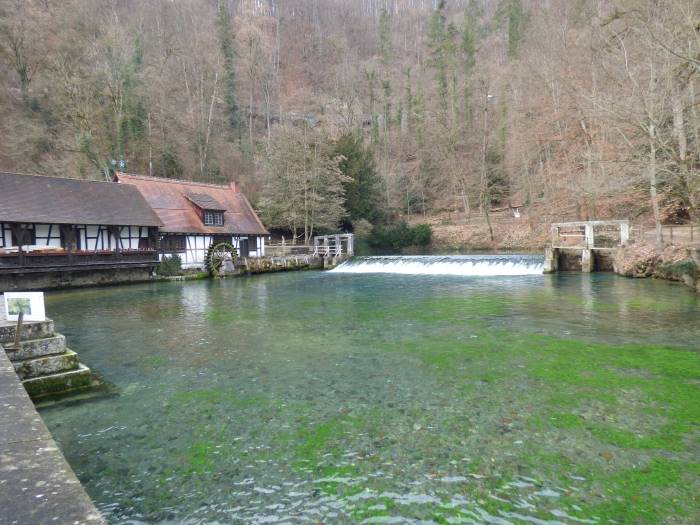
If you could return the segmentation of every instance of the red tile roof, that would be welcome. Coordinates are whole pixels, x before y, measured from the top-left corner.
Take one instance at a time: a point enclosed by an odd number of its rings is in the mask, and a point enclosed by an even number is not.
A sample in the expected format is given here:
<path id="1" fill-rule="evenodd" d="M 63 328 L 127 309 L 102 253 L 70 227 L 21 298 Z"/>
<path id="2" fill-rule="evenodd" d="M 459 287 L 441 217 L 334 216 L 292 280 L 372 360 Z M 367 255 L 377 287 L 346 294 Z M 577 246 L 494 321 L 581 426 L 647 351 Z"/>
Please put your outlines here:
<path id="1" fill-rule="evenodd" d="M 220 203 L 215 199 L 209 195 L 202 193 L 187 192 L 185 196 L 202 210 L 206 210 L 225 211 L 226 207 Z"/>
<path id="2" fill-rule="evenodd" d="M 161 222 L 144 198 L 135 188 L 114 183 L 55 177 L 0 172 L 0 222 L 107 225 L 118 226 L 160 226 Z"/>
<path id="3" fill-rule="evenodd" d="M 228 186 L 209 184 L 121 173 L 116 173 L 115 180 L 125 185 L 132 185 L 136 187 L 156 213 L 163 224 L 160 230 L 166 233 L 238 234 L 245 235 L 268 235 L 267 231 L 244 195 L 237 190 L 234 185 Z M 217 203 L 224 212 L 224 226 L 205 226 L 193 203 Z"/>

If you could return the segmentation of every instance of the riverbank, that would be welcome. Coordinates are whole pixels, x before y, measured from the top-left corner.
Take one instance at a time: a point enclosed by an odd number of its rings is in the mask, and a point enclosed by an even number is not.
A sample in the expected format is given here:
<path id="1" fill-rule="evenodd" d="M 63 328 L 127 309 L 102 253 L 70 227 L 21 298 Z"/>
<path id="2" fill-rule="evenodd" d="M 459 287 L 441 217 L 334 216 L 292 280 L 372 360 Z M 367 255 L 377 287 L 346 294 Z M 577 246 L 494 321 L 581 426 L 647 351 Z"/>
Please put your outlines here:
<path id="1" fill-rule="evenodd" d="M 487 224 L 479 218 L 466 223 L 452 223 L 437 220 L 429 221 L 432 231 L 431 249 L 438 251 L 463 251 L 484 250 L 527 251 L 525 252 L 543 251 L 548 239 L 549 228 L 542 224 L 532 224 L 527 221 L 499 217 L 492 220 L 493 240 L 491 238 Z"/>
<path id="2" fill-rule="evenodd" d="M 700 293 L 700 248 L 678 245 L 669 245 L 662 248 L 647 244 L 631 244 L 620 249 L 616 254 L 613 265 L 615 273 L 623 276 L 635 278 L 652 277 L 673 281 L 680 282 Z"/>

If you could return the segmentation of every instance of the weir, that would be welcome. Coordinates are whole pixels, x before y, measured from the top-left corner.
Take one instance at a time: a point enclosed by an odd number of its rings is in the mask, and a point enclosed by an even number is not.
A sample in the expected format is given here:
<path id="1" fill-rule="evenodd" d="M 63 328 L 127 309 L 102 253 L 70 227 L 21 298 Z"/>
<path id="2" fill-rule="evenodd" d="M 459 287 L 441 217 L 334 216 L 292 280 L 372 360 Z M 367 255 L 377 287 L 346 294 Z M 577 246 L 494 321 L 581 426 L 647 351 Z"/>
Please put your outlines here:
<path id="1" fill-rule="evenodd" d="M 551 225 L 551 245 L 545 249 L 544 273 L 553 273 L 561 270 L 566 271 L 579 271 L 585 273 L 597 271 L 612 271 L 615 251 L 629 241 L 630 228 L 628 220 L 610 220 L 608 221 L 585 221 L 561 223 L 555 223 Z"/>
<path id="2" fill-rule="evenodd" d="M 412 275 L 444 275 L 467 276 L 502 276 L 539 275 L 543 273 L 543 257 L 530 255 L 450 255 L 448 256 L 377 256 L 357 257 L 344 262 L 330 272 L 335 273 L 390 273 Z"/>

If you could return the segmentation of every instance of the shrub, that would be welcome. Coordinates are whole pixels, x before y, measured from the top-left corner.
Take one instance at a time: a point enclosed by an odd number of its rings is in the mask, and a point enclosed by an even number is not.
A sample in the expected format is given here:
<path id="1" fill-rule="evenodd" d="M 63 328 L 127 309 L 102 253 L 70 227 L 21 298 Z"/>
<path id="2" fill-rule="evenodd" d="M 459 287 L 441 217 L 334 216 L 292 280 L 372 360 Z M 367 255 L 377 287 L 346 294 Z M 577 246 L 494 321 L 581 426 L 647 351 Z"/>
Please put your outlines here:
<path id="1" fill-rule="evenodd" d="M 420 224 L 412 227 L 412 244 L 416 246 L 424 247 L 430 244 L 432 237 L 432 230 L 430 225 L 426 224 Z"/>
<path id="2" fill-rule="evenodd" d="M 175 254 L 170 257 L 164 256 L 157 271 L 158 274 L 164 276 L 169 276 L 180 275 L 182 272 L 182 261 L 180 255 Z"/>
<path id="3" fill-rule="evenodd" d="M 376 226 L 373 228 L 369 243 L 372 248 L 395 251 L 399 251 L 404 248 L 415 247 L 424 247 L 430 244 L 432 236 L 432 230 L 429 225 L 423 224 L 411 227 L 404 221 L 395 224 Z"/>

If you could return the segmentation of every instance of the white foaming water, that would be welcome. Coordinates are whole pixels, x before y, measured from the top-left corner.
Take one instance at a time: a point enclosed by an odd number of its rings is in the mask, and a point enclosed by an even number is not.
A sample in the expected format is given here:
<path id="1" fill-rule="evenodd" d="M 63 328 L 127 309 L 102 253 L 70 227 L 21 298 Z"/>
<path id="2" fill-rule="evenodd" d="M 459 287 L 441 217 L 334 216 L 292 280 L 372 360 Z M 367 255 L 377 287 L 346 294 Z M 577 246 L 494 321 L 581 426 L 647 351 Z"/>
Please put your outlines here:
<path id="1" fill-rule="evenodd" d="M 355 257 L 343 263 L 331 271 L 337 273 L 390 273 L 412 275 L 446 275 L 469 276 L 505 276 L 538 275 L 543 273 L 543 258 L 538 256 L 524 255 L 467 255 L 463 256 L 385 256 Z"/>

